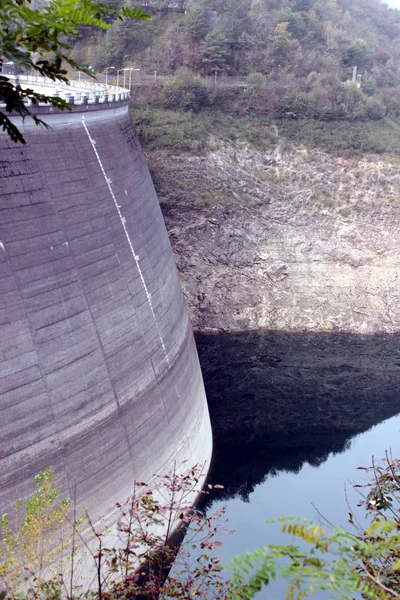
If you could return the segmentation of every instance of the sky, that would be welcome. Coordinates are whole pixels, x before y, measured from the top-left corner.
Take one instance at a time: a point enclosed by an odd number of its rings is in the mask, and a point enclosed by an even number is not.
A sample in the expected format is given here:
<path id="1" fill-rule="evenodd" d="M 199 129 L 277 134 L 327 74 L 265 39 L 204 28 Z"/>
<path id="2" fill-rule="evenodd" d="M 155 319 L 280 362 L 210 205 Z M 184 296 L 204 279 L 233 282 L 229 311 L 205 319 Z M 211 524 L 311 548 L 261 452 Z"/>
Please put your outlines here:
<path id="1" fill-rule="evenodd" d="M 388 5 L 392 8 L 400 9 L 400 0 L 384 0 L 384 3 Z"/>

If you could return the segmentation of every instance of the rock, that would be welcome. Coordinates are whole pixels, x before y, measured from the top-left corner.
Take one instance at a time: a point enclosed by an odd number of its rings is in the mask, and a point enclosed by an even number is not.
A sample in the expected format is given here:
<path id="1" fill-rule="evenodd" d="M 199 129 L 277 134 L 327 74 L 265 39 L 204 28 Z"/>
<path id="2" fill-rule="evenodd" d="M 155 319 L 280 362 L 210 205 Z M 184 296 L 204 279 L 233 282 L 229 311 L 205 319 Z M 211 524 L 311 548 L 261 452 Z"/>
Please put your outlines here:
<path id="1" fill-rule="evenodd" d="M 279 260 L 275 260 L 263 271 L 272 281 L 276 282 L 281 281 L 287 277 L 289 273 L 288 266 L 283 262 Z"/>
<path id="2" fill-rule="evenodd" d="M 267 155 L 237 142 L 234 148 L 227 143 L 213 137 L 214 145 L 198 162 L 183 154 L 178 163 L 166 155 L 156 166 L 156 182 L 162 182 L 159 192 L 168 201 L 162 206 L 195 329 L 206 331 L 234 331 L 268 329 L 310 331 L 344 331 L 357 334 L 394 333 L 400 331 L 400 294 L 398 290 L 400 271 L 400 205 L 392 200 L 391 191 L 378 184 L 390 173 L 391 187 L 400 189 L 400 173 L 393 159 L 386 157 L 378 163 L 372 156 L 356 158 L 349 161 L 315 150 L 299 161 L 300 148 L 286 145 L 284 153 L 278 148 Z M 237 192 L 240 188 L 248 190 L 246 194 Z"/>

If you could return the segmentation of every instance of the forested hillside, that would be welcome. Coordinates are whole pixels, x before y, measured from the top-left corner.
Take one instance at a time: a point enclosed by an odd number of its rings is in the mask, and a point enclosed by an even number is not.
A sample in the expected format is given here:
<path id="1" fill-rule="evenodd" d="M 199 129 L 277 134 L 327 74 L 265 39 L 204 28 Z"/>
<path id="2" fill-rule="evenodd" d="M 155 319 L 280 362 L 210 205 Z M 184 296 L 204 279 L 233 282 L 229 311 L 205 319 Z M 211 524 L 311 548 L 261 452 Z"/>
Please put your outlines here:
<path id="1" fill-rule="evenodd" d="M 200 75 L 249 75 L 248 99 L 254 112 L 281 117 L 309 116 L 319 120 L 353 119 L 358 120 L 378 120 L 387 115 L 400 116 L 400 13 L 375 0 L 189 0 L 180 4 L 185 13 L 156 12 L 149 23 L 115 22 L 106 34 L 86 30 L 74 53 L 99 71 L 110 65 L 135 65 L 149 73 L 172 74 L 183 66 Z M 354 65 L 362 86 L 350 85 Z M 159 4 L 168 4 L 163 0 Z"/>

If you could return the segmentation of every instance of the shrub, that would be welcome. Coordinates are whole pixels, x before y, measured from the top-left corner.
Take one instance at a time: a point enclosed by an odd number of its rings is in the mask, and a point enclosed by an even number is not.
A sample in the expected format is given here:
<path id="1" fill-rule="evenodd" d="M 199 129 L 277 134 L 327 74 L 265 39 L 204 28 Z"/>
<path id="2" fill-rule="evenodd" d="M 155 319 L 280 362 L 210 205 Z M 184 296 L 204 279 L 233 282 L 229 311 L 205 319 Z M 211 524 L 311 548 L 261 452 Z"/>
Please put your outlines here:
<path id="1" fill-rule="evenodd" d="M 376 93 L 377 89 L 377 84 L 375 78 L 371 76 L 365 76 L 362 81 L 361 87 L 363 92 L 368 96 L 372 96 Z"/>
<path id="2" fill-rule="evenodd" d="M 307 93 L 302 92 L 292 91 L 283 97 L 280 102 L 277 103 L 275 109 L 275 114 L 277 118 L 290 118 L 295 119 L 307 116 L 309 109 L 309 97 Z"/>
<path id="3" fill-rule="evenodd" d="M 189 72 L 185 72 L 172 81 L 165 84 L 162 91 L 162 95 L 163 103 L 165 108 L 178 108 L 185 111 L 192 110 L 196 112 L 202 107 L 206 105 L 208 100 L 207 87 L 203 80 L 199 77 L 193 75 Z"/>
<path id="4" fill-rule="evenodd" d="M 119 515 L 114 532 L 100 523 L 94 524 L 87 514 L 76 521 L 71 518 L 69 500 L 59 498 L 61 489 L 55 486 L 56 478 L 50 468 L 36 476 L 37 489 L 27 503 L 25 511 L 20 501 L 16 502 L 14 520 L 4 514 L 1 522 L 2 540 L 0 547 L 0 600 L 15 600 L 25 598 L 31 600 L 122 600 L 137 597 L 152 599 L 165 598 L 187 598 L 197 595 L 214 600 L 226 594 L 226 583 L 220 574 L 219 560 L 213 556 L 213 550 L 221 543 L 217 536 L 226 531 L 218 523 L 225 509 L 206 516 L 193 505 L 204 478 L 203 468 L 197 465 L 180 473 L 174 471 L 166 475 L 154 478 L 154 487 L 142 482 L 135 482 L 132 496 L 117 505 Z M 83 556 L 83 549 L 87 554 L 84 563 L 86 570 L 84 582 L 93 581 L 88 590 L 78 578 L 76 571 L 76 555 Z M 80 533 L 85 525 L 90 536 Z M 173 561 L 175 570 L 167 577 Z M 207 490 L 220 487 L 208 485 Z M 185 543 L 180 545 L 185 532 Z"/>
<path id="5" fill-rule="evenodd" d="M 328 120 L 320 121 L 312 119 L 286 120 L 280 121 L 279 126 L 280 135 L 288 138 L 294 142 L 304 143 L 310 147 L 319 147 L 326 151 L 348 156 L 358 154 L 362 152 L 374 152 L 381 153 L 386 151 L 400 154 L 400 129 L 398 123 L 386 117 L 378 121 L 358 121 L 346 120 L 334 121 Z"/>
<path id="6" fill-rule="evenodd" d="M 247 83 L 247 92 L 250 97 L 255 96 L 258 90 L 264 85 L 266 81 L 266 77 L 263 73 L 253 72 L 248 76 Z"/>
<path id="7" fill-rule="evenodd" d="M 318 85 L 320 78 L 317 72 L 315 71 L 313 71 L 309 73 L 306 79 L 306 83 L 307 87 L 311 89 L 313 87 L 317 85 Z"/>
<path id="8" fill-rule="evenodd" d="M 244 91 L 238 87 L 220 85 L 211 87 L 209 95 L 209 101 L 210 105 L 223 111 L 226 113 L 235 113 L 240 112 L 240 107 L 243 99 Z"/>
<path id="9" fill-rule="evenodd" d="M 384 118 L 386 114 L 386 107 L 380 100 L 373 98 L 368 98 L 366 104 L 366 108 L 367 116 L 372 120 L 379 120 Z"/>
<path id="10" fill-rule="evenodd" d="M 361 90 L 354 84 L 350 83 L 351 84 L 341 84 L 334 90 L 335 96 L 334 100 L 337 107 L 337 116 L 340 118 L 350 118 L 357 119 L 365 117 L 365 97 Z"/>
<path id="11" fill-rule="evenodd" d="M 396 117 L 400 116 L 400 86 L 397 86 L 384 91 L 384 101 L 390 115 L 392 115 Z"/>
<path id="12" fill-rule="evenodd" d="M 233 572 L 230 581 L 222 577 L 218 558 L 211 554 L 221 543 L 217 536 L 226 531 L 214 521 L 223 515 L 223 509 L 210 516 L 205 516 L 193 507 L 192 498 L 202 478 L 202 469 L 196 466 L 181 474 L 174 472 L 156 479 L 155 490 L 142 482 L 136 482 L 133 495 L 117 506 L 120 512 L 117 526 L 118 542 L 108 548 L 105 542 L 110 535 L 86 517 L 95 542 L 94 550 L 84 541 L 96 568 L 97 588 L 85 592 L 71 581 L 69 587 L 59 562 L 53 576 L 49 573 L 56 557 L 57 535 L 75 556 L 75 544 L 73 536 L 67 545 L 59 529 L 68 521 L 69 500 L 59 500 L 59 493 L 52 470 L 48 469 L 36 477 L 37 489 L 28 502 L 22 520 L 17 520 L 14 532 L 7 516 L 3 516 L 0 579 L 4 591 L 0 593 L 1 600 L 17 600 L 25 597 L 30 600 L 124 600 L 139 598 L 150 600 L 199 597 L 203 600 L 250 600 L 280 573 L 288 582 L 286 600 L 310 598 L 317 590 L 332 591 L 337 599 L 349 600 L 359 593 L 366 600 L 400 600 L 400 461 L 387 455 L 381 464 L 373 463 L 369 469 L 359 467 L 371 475 L 367 485 L 358 485 L 362 499 L 358 504 L 364 508 L 369 521 L 366 527 L 361 526 L 349 508 L 350 531 L 329 525 L 329 532 L 324 526 L 293 518 L 280 518 L 282 530 L 292 536 L 291 544 L 266 546 L 233 559 L 231 566 Z M 183 548 L 179 545 L 185 532 L 187 536 Z M 15 512 L 21 514 L 22 506 L 18 501 Z M 72 529 L 80 536 L 80 531 L 73 522 Z"/>
<path id="13" fill-rule="evenodd" d="M 327 90 L 321 86 L 315 86 L 309 93 L 310 111 L 310 115 L 314 118 L 320 120 L 334 120 L 335 114 L 330 100 L 329 95 Z"/>
<path id="14" fill-rule="evenodd" d="M 46 598 L 50 590 L 54 593 L 58 593 L 62 590 L 58 574 L 61 569 L 65 547 L 71 543 L 72 535 L 67 523 L 70 506 L 70 500 L 66 499 L 59 500 L 60 489 L 55 486 L 57 478 L 50 467 L 35 477 L 36 490 L 28 500 L 24 512 L 20 501 L 15 502 L 13 516 L 3 514 L 1 521 L 2 544 L 0 546 L 0 587 L 6 590 L 6 598 L 13 598 L 18 591 L 25 590 L 28 596 L 34 598 Z"/>

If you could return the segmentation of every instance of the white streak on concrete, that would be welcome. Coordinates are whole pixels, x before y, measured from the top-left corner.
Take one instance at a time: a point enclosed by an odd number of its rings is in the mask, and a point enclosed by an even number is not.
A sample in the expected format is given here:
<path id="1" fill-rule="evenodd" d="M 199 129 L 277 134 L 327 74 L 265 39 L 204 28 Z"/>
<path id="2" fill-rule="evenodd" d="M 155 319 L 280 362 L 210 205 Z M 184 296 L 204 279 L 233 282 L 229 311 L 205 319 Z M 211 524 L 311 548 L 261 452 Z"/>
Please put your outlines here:
<path id="1" fill-rule="evenodd" d="M 93 149 L 107 185 L 117 211 L 122 226 L 137 268 L 146 296 L 149 307 L 155 324 L 157 329 L 158 335 L 165 357 L 168 366 L 170 366 L 170 361 L 163 338 L 157 320 L 153 307 L 151 295 L 147 287 L 140 264 L 138 255 L 135 252 L 126 224 L 126 219 L 121 212 L 121 207 L 118 203 L 111 185 L 111 181 L 105 171 L 100 157 L 96 148 L 96 141 L 91 137 L 85 122 L 85 118 L 82 114 L 82 123 Z"/>

